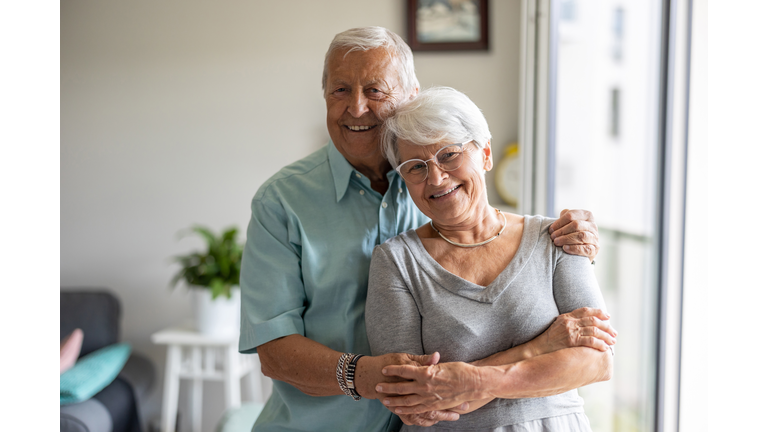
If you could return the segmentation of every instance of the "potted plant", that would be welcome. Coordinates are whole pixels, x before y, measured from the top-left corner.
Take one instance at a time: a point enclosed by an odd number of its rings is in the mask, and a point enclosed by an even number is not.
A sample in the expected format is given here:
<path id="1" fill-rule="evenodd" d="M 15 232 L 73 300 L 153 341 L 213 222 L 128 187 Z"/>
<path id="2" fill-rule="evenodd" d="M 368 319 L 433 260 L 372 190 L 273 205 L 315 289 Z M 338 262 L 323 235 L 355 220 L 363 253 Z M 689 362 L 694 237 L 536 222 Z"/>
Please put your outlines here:
<path id="1" fill-rule="evenodd" d="M 192 293 L 193 310 L 198 330 L 204 334 L 218 336 L 236 334 L 239 329 L 240 295 L 239 287 L 240 273 L 243 245 L 237 242 L 238 229 L 234 227 L 228 228 L 219 236 L 209 229 L 198 225 L 182 233 L 184 235 L 196 234 L 203 238 L 207 245 L 207 250 L 194 252 L 174 257 L 174 261 L 182 266 L 171 280 L 172 287 L 177 286 L 180 281 L 184 280 Z"/>

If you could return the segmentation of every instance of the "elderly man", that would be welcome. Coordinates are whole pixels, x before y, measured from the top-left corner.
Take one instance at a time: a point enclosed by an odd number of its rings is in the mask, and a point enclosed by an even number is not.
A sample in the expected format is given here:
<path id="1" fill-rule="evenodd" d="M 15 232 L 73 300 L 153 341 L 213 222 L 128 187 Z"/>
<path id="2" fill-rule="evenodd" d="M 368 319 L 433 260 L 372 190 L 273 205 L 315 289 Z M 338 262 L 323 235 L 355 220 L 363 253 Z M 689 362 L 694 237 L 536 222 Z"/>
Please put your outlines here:
<path id="1" fill-rule="evenodd" d="M 400 233 L 429 222 L 412 203 L 405 186 L 379 149 L 380 124 L 400 103 L 419 92 L 411 51 L 399 36 L 378 26 L 345 31 L 334 38 L 326 55 L 322 84 L 327 107 L 327 126 L 331 140 L 326 147 L 286 167 L 263 184 L 252 200 L 252 213 L 242 265 L 242 311 L 240 352 L 259 354 L 264 374 L 274 379 L 273 393 L 253 430 L 382 431 L 396 430 L 401 422 L 376 399 L 375 384 L 391 380 L 381 374 L 382 367 L 394 364 L 428 365 L 429 359 L 400 353 L 371 357 L 363 318 L 371 253 L 375 246 Z M 568 212 L 556 223 L 556 245 L 570 244 L 570 252 L 593 257 L 597 252 L 597 231 L 588 212 Z M 406 422 L 429 425 L 437 421 L 458 419 L 457 413 L 437 412 L 420 417 L 406 418 Z M 347 352 L 365 356 L 347 356 Z"/>

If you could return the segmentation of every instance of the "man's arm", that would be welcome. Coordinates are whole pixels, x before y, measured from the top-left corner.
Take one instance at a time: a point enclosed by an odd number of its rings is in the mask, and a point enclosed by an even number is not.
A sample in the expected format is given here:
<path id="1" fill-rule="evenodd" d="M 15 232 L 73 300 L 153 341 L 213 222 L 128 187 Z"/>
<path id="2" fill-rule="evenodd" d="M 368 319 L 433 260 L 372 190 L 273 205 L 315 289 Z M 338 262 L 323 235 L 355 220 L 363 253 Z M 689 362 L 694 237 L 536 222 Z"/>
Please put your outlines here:
<path id="1" fill-rule="evenodd" d="M 263 373 L 267 377 L 288 383 L 310 396 L 328 396 L 344 394 L 340 388 L 336 376 L 336 367 L 341 353 L 303 336 L 295 334 L 270 341 L 258 347 L 258 351 Z M 406 354 L 388 354 L 380 356 L 364 356 L 357 362 L 355 386 L 360 395 L 369 399 L 377 398 L 374 386 L 381 380 L 390 382 L 399 381 L 395 378 L 382 376 L 381 369 L 388 364 L 411 365 L 429 365 L 430 356 L 418 356 Z"/>
<path id="2" fill-rule="evenodd" d="M 300 230 L 290 229 L 290 222 L 283 209 L 276 200 L 256 199 L 252 202 L 252 217 L 249 225 L 241 272 L 242 319 L 241 323 L 240 352 L 259 353 L 263 373 L 268 377 L 288 383 L 305 393 L 314 396 L 342 395 L 336 376 L 336 367 L 341 353 L 304 336 L 304 325 L 303 316 L 307 301 L 303 283 L 300 255 L 301 238 L 295 237 Z M 380 371 L 388 364 L 428 365 L 433 363 L 421 361 L 419 357 L 405 354 L 390 354 L 377 357 L 365 356 L 357 362 L 355 383 L 357 392 L 369 399 L 376 398 L 375 384 L 381 380 L 399 380 L 383 376 Z M 430 416 L 432 422 L 458 419 L 458 414 L 439 412 L 419 417 L 414 422 L 429 426 Z"/>
<path id="3" fill-rule="evenodd" d="M 323 396 L 342 395 L 336 376 L 336 366 L 341 353 L 300 335 L 290 335 L 266 343 L 258 347 L 262 371 L 265 376 L 288 383 L 310 396 Z M 419 366 L 431 365 L 437 360 L 430 356 L 418 356 L 399 353 L 376 356 L 364 356 L 357 362 L 355 382 L 356 391 L 364 398 L 375 399 L 382 396 L 374 390 L 377 383 L 402 381 L 401 377 L 385 377 L 381 372 L 384 367 L 391 364 Z M 406 414 L 400 415 L 405 423 L 428 427 L 440 421 L 458 421 L 459 413 L 439 410 L 428 410 L 422 413 L 410 415 Z"/>
<path id="4" fill-rule="evenodd" d="M 593 262 L 599 251 L 599 238 L 597 226 L 594 220 L 592 213 L 586 210 L 573 210 L 563 209 L 560 214 L 560 218 L 551 225 L 549 229 L 550 234 L 556 246 L 562 247 L 565 252 L 569 254 L 584 256 L 588 257 Z"/>

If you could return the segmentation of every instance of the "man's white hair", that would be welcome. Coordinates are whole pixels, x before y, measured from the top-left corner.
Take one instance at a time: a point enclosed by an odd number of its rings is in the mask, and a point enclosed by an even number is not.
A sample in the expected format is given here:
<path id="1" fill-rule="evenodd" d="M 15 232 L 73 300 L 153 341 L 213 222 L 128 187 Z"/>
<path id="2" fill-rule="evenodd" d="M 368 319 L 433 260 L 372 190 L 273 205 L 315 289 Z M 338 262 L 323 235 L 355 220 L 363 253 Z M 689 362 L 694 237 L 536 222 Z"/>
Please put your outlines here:
<path id="1" fill-rule="evenodd" d="M 487 122 L 480 109 L 464 94 L 452 88 L 446 87 L 434 87 L 422 91 L 414 98 L 405 102 L 397 108 L 396 112 L 384 122 L 382 133 L 382 150 L 393 168 L 401 164 L 397 143 L 398 139 L 407 141 L 413 144 L 427 146 L 443 142 L 460 143 L 473 140 L 476 146 L 481 149 L 486 147 L 490 141 L 491 135 Z"/>
<path id="2" fill-rule="evenodd" d="M 337 50 L 346 50 L 345 55 L 354 51 L 366 51 L 378 48 L 386 48 L 392 57 L 398 59 L 398 75 L 406 97 L 410 96 L 420 85 L 416 77 L 412 51 L 408 45 L 394 32 L 382 27 L 370 26 L 350 29 L 336 35 L 330 45 L 325 57 L 322 81 L 322 88 L 325 93 L 328 75 L 329 59 Z"/>

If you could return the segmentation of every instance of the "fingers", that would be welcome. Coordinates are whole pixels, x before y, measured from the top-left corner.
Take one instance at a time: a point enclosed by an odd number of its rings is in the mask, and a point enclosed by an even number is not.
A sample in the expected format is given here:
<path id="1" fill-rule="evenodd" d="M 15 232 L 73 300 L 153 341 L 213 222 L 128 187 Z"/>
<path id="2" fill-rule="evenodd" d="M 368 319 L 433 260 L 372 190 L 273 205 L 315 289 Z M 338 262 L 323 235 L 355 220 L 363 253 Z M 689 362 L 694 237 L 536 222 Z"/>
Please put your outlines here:
<path id="1" fill-rule="evenodd" d="M 382 368 L 382 374 L 385 376 L 397 376 L 408 379 L 415 379 L 417 372 L 420 367 L 416 366 L 406 365 L 390 365 Z"/>
<path id="2" fill-rule="evenodd" d="M 423 398 L 414 394 L 409 394 L 405 396 L 388 396 L 380 401 L 389 409 L 398 414 L 404 413 L 407 414 L 414 414 L 424 412 L 429 410 L 423 405 Z M 399 408 L 408 408 L 404 411 L 402 410 L 398 411 Z"/>
<path id="3" fill-rule="evenodd" d="M 549 228 L 549 232 L 552 233 L 566 226 L 575 221 L 583 221 L 594 222 L 594 218 L 591 212 L 584 210 L 573 210 L 563 209 L 560 214 L 560 218 L 552 224 Z"/>
<path id="4" fill-rule="evenodd" d="M 607 351 L 611 345 L 615 345 L 616 339 L 608 333 L 596 327 L 588 327 L 580 330 L 580 334 L 576 341 L 577 346 L 589 347 L 603 351 Z"/>
<path id="5" fill-rule="evenodd" d="M 570 315 L 576 318 L 582 318 L 594 316 L 602 320 L 606 320 L 610 319 L 610 315 L 606 312 L 598 308 L 582 307 L 571 312 L 565 315 Z"/>
<path id="6" fill-rule="evenodd" d="M 397 395 L 409 395 L 415 393 L 416 388 L 413 382 L 400 382 L 396 383 L 380 383 L 376 385 L 376 391 L 379 393 Z"/>
<path id="7" fill-rule="evenodd" d="M 616 330 L 611 326 L 609 322 L 595 317 L 586 317 L 581 319 L 584 320 L 578 324 L 584 327 L 593 327 L 606 333 L 615 338 L 618 334 Z"/>
<path id="8" fill-rule="evenodd" d="M 590 261 L 594 261 L 594 260 L 598 253 L 600 247 L 593 245 L 563 245 L 563 251 L 570 255 L 574 255 L 587 257 Z"/>
<path id="9" fill-rule="evenodd" d="M 432 426 L 440 421 L 455 421 L 459 419 L 460 415 L 454 412 L 446 411 L 430 411 L 420 414 L 403 414 L 399 415 L 401 419 L 405 424 L 426 427 Z"/>
<path id="10" fill-rule="evenodd" d="M 440 355 L 439 352 L 435 352 L 435 353 L 423 355 L 416 356 L 412 356 L 415 361 L 423 366 L 428 366 L 438 364 L 440 359 Z"/>
<path id="11" fill-rule="evenodd" d="M 596 245 L 599 242 L 596 230 L 594 230 L 595 226 L 593 223 L 590 227 L 589 222 L 574 222 L 552 233 L 551 236 L 556 246 L 588 244 Z"/>

